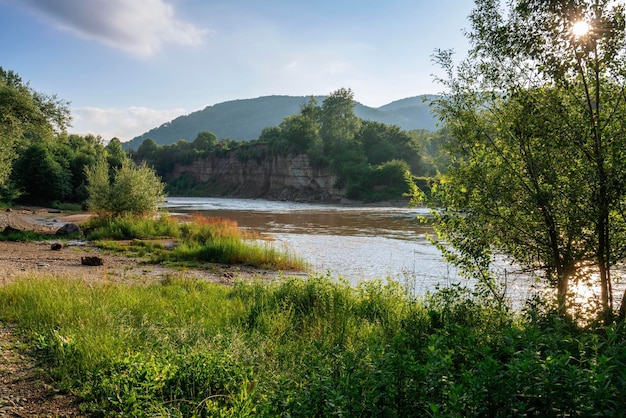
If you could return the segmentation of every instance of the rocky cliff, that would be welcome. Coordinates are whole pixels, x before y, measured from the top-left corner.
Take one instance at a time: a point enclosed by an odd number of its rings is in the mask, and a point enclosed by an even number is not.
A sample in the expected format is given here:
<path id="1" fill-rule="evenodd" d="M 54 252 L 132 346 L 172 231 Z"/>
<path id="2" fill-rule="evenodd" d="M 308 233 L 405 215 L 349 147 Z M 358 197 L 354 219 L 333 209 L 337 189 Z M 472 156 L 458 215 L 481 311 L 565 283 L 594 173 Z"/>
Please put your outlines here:
<path id="1" fill-rule="evenodd" d="M 206 188 L 207 195 L 214 196 L 227 196 L 251 198 L 264 198 L 295 201 L 338 202 L 344 197 L 344 190 L 334 188 L 337 178 L 331 173 L 329 168 L 313 168 L 307 155 L 272 156 L 261 159 L 245 159 L 233 151 L 224 156 L 212 156 L 194 161 L 186 165 L 175 165 L 172 175 L 174 180 L 184 176 L 190 177 Z"/>

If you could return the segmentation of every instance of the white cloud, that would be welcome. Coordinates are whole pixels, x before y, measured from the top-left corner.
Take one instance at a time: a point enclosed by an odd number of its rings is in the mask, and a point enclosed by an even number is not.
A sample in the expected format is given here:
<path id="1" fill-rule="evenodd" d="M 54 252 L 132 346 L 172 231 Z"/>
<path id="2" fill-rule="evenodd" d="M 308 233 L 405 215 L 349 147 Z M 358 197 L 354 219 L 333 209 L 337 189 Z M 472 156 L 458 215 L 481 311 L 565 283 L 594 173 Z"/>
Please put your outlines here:
<path id="1" fill-rule="evenodd" d="M 166 0 L 23 0 L 22 4 L 27 5 L 30 9 L 52 21 L 55 26 L 83 38 L 92 39 L 139 56 L 150 56 L 159 51 L 165 43 L 194 46 L 202 43 L 207 31 L 175 17 L 174 7 Z"/>
<path id="2" fill-rule="evenodd" d="M 113 108 L 84 107 L 72 109 L 73 121 L 73 127 L 68 131 L 82 135 L 89 134 L 100 135 L 103 139 L 107 141 L 115 137 L 119 138 L 122 142 L 127 141 L 147 131 L 186 113 L 185 109 L 180 108 L 163 110 L 156 110 L 143 107 Z"/>

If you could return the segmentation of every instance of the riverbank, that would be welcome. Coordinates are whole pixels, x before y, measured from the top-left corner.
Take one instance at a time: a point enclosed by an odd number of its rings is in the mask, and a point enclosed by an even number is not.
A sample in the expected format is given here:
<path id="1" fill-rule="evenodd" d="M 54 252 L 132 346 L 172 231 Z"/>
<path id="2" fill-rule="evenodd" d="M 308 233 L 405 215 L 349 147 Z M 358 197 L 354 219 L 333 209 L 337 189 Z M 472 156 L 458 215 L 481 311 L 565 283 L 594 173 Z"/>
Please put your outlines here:
<path id="1" fill-rule="evenodd" d="M 151 264 L 147 264 L 147 257 L 131 257 L 126 254 L 103 250 L 83 241 L 64 239 L 53 234 L 66 223 L 81 223 L 90 218 L 90 213 L 75 213 L 69 214 L 54 210 L 34 207 L 17 207 L 0 213 L 0 232 L 6 228 L 48 234 L 49 239 L 35 242 L 14 242 L 0 241 L 0 287 L 34 279 L 55 282 L 75 281 L 89 288 L 93 288 L 105 285 L 135 287 L 155 286 L 164 281 L 182 279 L 231 285 L 237 280 L 271 280 L 280 276 L 280 272 L 244 266 L 205 263 L 196 268 L 184 268 Z M 83 416 L 77 404 L 77 398 L 68 393 L 60 391 L 58 384 L 51 379 L 50 370 L 36 359 L 30 343 L 22 339 L 22 333 L 11 324 L 0 322 L 0 417 L 35 416 L 76 417 Z M 81 263 L 81 258 L 96 256 L 103 260 L 103 266 L 86 266 Z M 61 249 L 52 249 L 53 244 L 61 243 Z"/>
<path id="2" fill-rule="evenodd" d="M 0 232 L 8 227 L 23 231 L 31 231 L 50 235 L 48 240 L 33 242 L 12 242 L 0 241 L 0 283 L 5 284 L 21 277 L 38 276 L 64 277 L 91 282 L 109 282 L 133 284 L 149 283 L 175 276 L 183 276 L 214 283 L 231 284 L 237 279 L 246 280 L 259 279 L 268 280 L 279 277 L 281 273 L 276 271 L 239 265 L 229 265 L 213 263 L 205 263 L 194 268 L 173 267 L 168 265 L 150 264 L 147 256 L 139 257 L 100 249 L 87 242 L 75 240 L 68 241 L 53 234 L 66 223 L 82 223 L 93 215 L 89 213 L 68 213 L 44 208 L 20 206 L 4 212 L 0 213 Z M 86 266 L 81 263 L 81 257 L 98 256 L 103 260 L 102 266 Z M 61 249 L 52 250 L 53 243 L 62 243 Z"/>
<path id="3" fill-rule="evenodd" d="M 0 313 L 15 324 L 15 334 L 23 335 L 56 387 L 78 395 L 81 411 L 98 416 L 450 416 L 619 416 L 624 407 L 625 328 L 620 326 L 580 328 L 538 304 L 523 316 L 455 287 L 415 300 L 394 283 L 368 282 L 356 288 L 315 275 L 308 280 L 287 279 L 269 284 L 243 283 L 231 287 L 192 280 L 166 280 L 154 285 L 94 284 L 69 279 L 25 279 L 0 288 Z"/>

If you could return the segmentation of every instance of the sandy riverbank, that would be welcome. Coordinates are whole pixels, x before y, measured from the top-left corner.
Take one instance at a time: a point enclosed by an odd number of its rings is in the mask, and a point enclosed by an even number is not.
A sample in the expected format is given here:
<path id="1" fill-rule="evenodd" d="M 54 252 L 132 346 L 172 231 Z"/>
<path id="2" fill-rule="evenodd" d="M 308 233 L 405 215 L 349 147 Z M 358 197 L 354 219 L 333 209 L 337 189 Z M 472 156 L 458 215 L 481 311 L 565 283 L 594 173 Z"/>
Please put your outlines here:
<path id="1" fill-rule="evenodd" d="M 85 242 L 64 240 L 53 234 L 66 223 L 71 222 L 79 224 L 92 216 L 88 213 L 70 214 L 39 208 L 19 207 L 7 212 L 0 213 L 0 232 L 8 226 L 21 230 L 30 230 L 50 234 L 50 238 L 40 242 L 0 242 L 0 284 L 7 283 L 19 278 L 35 275 L 39 276 L 66 277 L 92 282 L 100 282 L 105 281 L 132 284 L 144 284 L 161 280 L 169 276 L 182 276 L 220 283 L 229 284 L 238 279 L 271 279 L 279 276 L 278 272 L 263 270 L 242 266 L 232 266 L 208 263 L 200 268 L 183 269 L 151 264 L 146 264 L 147 258 L 129 257 L 124 254 L 101 250 Z M 85 266 L 81 264 L 81 257 L 96 255 L 104 260 L 103 266 Z M 62 250 L 51 250 L 51 244 L 57 242 L 63 243 Z"/>

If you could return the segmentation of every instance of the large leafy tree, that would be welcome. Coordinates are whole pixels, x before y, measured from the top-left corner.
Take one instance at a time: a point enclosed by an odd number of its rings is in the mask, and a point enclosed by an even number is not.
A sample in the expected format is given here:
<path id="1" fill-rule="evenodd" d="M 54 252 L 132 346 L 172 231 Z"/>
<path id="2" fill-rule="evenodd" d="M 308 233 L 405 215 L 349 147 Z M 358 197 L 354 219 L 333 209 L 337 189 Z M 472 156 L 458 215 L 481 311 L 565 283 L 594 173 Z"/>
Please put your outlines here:
<path id="1" fill-rule="evenodd" d="M 12 162 L 17 156 L 16 150 L 28 147 L 28 141 L 33 139 L 40 140 L 47 140 L 56 135 L 64 133 L 71 119 L 69 110 L 68 103 L 56 97 L 37 92 L 21 79 L 17 73 L 0 67 L 0 187 L 5 187 L 12 170 Z"/>
<path id="2" fill-rule="evenodd" d="M 420 169 L 421 163 L 418 143 L 414 140 L 410 134 L 399 127 L 395 125 L 388 125 L 377 122 L 369 121 L 363 121 L 361 128 L 357 135 L 358 140 L 362 146 L 370 164 L 378 165 L 391 160 L 399 158 L 403 158 L 411 167 L 415 173 Z"/>
<path id="3" fill-rule="evenodd" d="M 59 161 L 55 156 L 51 145 L 45 142 L 37 141 L 28 147 L 14 162 L 14 176 L 17 186 L 24 191 L 26 199 L 31 202 L 41 204 L 46 204 L 55 200 L 63 201 L 70 197 L 72 192 L 72 184 L 71 173 L 67 165 L 63 164 L 64 160 Z"/>
<path id="4" fill-rule="evenodd" d="M 197 150 L 202 151 L 212 151 L 218 143 L 218 138 L 214 133 L 207 131 L 203 131 L 198 134 L 195 139 L 192 143 L 192 147 Z"/>
<path id="5" fill-rule="evenodd" d="M 85 168 L 93 165 L 99 156 L 107 155 L 107 151 L 103 145 L 100 137 L 89 135 L 83 136 L 73 134 L 69 135 L 58 135 L 46 140 L 37 139 L 24 142 L 18 148 L 18 155 L 12 166 L 11 174 L 8 183 L 15 188 L 17 194 L 21 200 L 39 204 L 49 204 L 55 201 L 83 203 L 87 197 L 86 189 Z"/>
<path id="6" fill-rule="evenodd" d="M 325 148 L 328 154 L 333 154 L 335 150 L 343 148 L 351 144 L 360 128 L 361 122 L 354 112 L 354 94 L 351 89 L 340 88 L 330 94 L 325 99 L 322 105 L 320 115 L 321 121 L 320 134 L 323 139 Z"/>
<path id="7" fill-rule="evenodd" d="M 450 52 L 443 51 L 437 57 L 449 75 L 443 81 L 449 91 L 435 106 L 452 137 L 450 169 L 435 188 L 435 203 L 446 209 L 436 213 L 435 223 L 439 233 L 455 248 L 447 254 L 495 293 L 489 267 L 495 253 L 505 253 L 530 272 L 538 274 L 555 287 L 561 313 L 567 313 L 571 281 L 586 280 L 600 286 L 600 316 L 608 320 L 612 314 L 614 267 L 626 254 L 626 227 L 624 205 L 626 201 L 626 78 L 624 5 L 610 0 L 512 0 L 503 5 L 498 0 L 478 0 L 470 17 L 471 27 L 467 35 L 472 43 L 468 58 L 455 66 Z"/>

